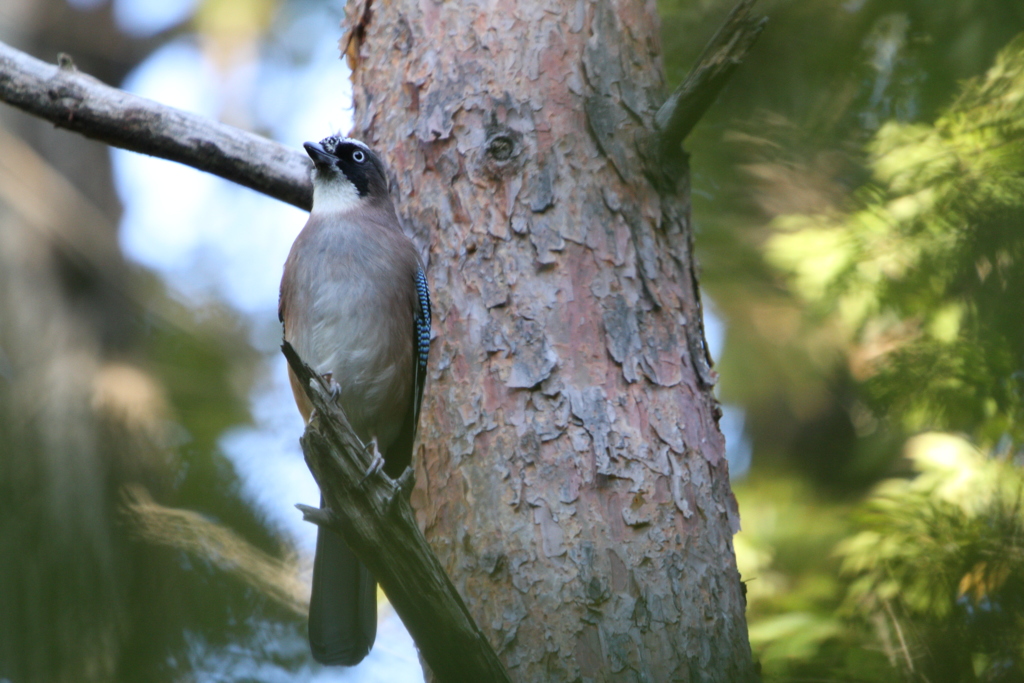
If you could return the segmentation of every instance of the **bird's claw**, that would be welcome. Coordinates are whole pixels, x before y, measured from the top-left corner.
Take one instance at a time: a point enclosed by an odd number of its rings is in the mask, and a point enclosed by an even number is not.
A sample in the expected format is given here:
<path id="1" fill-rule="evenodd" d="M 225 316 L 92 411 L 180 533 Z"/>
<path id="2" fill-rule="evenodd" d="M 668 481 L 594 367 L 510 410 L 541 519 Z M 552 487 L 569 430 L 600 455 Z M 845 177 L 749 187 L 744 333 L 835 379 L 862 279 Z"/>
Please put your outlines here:
<path id="1" fill-rule="evenodd" d="M 398 487 L 407 500 L 410 496 L 415 485 L 415 474 L 413 469 L 411 466 L 406 468 L 397 481 Z"/>
<path id="2" fill-rule="evenodd" d="M 415 474 L 412 467 L 407 467 L 394 483 L 395 485 L 394 489 L 389 493 L 387 505 L 389 512 L 393 512 L 400 499 L 409 500 L 413 489 L 415 485 Z"/>
<path id="3" fill-rule="evenodd" d="M 333 372 L 323 373 L 322 377 L 327 385 L 330 396 L 332 400 L 337 401 L 342 391 L 341 385 L 333 379 Z"/>
<path id="4" fill-rule="evenodd" d="M 358 485 L 362 487 L 369 478 L 375 474 L 381 471 L 385 463 L 385 460 L 378 449 L 376 441 L 372 441 L 371 445 L 373 452 L 373 457 L 369 466 L 364 476 Z"/>

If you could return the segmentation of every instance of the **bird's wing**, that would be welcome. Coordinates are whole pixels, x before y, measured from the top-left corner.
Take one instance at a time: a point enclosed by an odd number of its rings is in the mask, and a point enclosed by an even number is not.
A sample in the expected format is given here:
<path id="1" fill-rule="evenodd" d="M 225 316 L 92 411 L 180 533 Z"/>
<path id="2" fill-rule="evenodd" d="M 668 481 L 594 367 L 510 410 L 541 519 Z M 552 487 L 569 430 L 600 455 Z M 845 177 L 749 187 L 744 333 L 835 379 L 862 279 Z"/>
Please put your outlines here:
<path id="1" fill-rule="evenodd" d="M 413 445 L 418 423 L 422 399 L 427 373 L 427 363 L 430 345 L 431 323 L 431 308 L 428 283 L 423 269 L 417 269 L 415 280 L 418 305 L 414 315 L 413 354 L 413 385 L 410 408 L 406 413 L 399 436 L 386 455 L 385 471 L 393 478 L 397 478 L 411 463 Z"/>
<path id="2" fill-rule="evenodd" d="M 431 307 L 428 283 L 425 274 L 422 269 L 418 269 L 416 276 L 416 287 L 419 307 L 415 319 L 415 344 L 414 355 L 416 367 L 414 389 L 415 393 L 414 414 L 414 424 L 417 423 L 425 384 L 431 332 Z"/>

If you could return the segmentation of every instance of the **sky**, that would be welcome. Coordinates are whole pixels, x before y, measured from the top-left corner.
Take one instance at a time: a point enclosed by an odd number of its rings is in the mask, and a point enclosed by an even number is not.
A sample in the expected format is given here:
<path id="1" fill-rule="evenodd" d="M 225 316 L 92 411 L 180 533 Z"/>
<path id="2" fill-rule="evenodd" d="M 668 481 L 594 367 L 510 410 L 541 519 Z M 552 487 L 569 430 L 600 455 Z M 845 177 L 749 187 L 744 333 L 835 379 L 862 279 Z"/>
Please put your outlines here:
<path id="1" fill-rule="evenodd" d="M 297 444 L 303 427 L 288 385 L 285 363 L 278 350 L 280 332 L 276 312 L 279 280 L 288 249 L 307 218 L 303 211 L 215 177 L 175 163 L 114 149 L 112 153 L 116 187 L 125 207 L 119 235 L 126 256 L 160 274 L 176 297 L 194 307 L 212 299 L 231 305 L 250 320 L 254 344 L 264 355 L 265 372 L 250 397 L 254 426 L 229 431 L 219 444 L 239 473 L 245 498 L 271 525 L 310 559 L 315 545 L 315 526 L 303 522 L 293 503 L 315 504 L 319 494 Z M 329 5 L 297 5 L 307 9 L 277 19 L 276 39 L 293 49 L 271 50 L 229 72 L 218 71 L 189 34 L 158 49 L 127 77 L 122 87 L 141 96 L 217 119 L 237 114 L 240 100 L 251 123 L 280 142 L 293 146 L 351 128 L 351 97 L 348 68 L 338 56 L 340 8 Z M 271 681 L 324 681 L 412 683 L 423 680 L 413 643 L 393 610 L 383 609 L 377 642 L 365 663 L 349 670 L 315 666 L 294 673 L 251 661 L 227 651 L 192 650 L 200 681 L 248 678 Z M 180 21 L 195 9 L 196 0 L 114 0 L 114 15 L 126 31 L 141 36 L 154 34 Z M 726 433 L 732 477 L 742 476 L 750 465 L 750 445 L 743 436 L 743 412 L 726 405 L 721 426 Z M 727 330 L 707 305 L 707 335 L 713 357 L 720 355 Z M 93 7 L 103 0 L 68 0 L 77 7 Z"/>

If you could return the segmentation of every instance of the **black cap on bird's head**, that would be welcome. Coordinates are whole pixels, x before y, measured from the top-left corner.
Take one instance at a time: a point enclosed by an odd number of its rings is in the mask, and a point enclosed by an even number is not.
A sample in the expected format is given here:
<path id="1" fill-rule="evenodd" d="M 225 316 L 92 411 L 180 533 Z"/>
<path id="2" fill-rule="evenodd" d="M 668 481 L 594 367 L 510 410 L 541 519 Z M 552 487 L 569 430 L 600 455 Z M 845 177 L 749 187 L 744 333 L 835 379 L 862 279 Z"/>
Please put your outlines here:
<path id="1" fill-rule="evenodd" d="M 350 183 L 355 188 L 359 198 L 387 198 L 389 195 L 386 169 L 382 160 L 363 142 L 350 138 L 334 135 L 323 139 L 319 143 L 307 142 L 303 145 L 314 164 L 314 185 L 329 185 Z"/>

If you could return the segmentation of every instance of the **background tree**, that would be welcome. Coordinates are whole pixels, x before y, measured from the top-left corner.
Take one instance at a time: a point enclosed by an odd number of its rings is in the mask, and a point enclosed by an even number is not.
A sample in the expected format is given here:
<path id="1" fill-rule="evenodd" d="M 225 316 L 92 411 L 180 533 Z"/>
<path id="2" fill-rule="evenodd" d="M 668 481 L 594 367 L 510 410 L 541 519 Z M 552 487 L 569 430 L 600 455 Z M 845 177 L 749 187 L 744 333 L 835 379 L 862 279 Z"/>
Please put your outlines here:
<path id="1" fill-rule="evenodd" d="M 905 447 L 919 475 L 913 482 L 888 482 L 873 497 L 858 520 L 866 528 L 839 547 L 853 580 L 848 589 L 851 607 L 886 627 L 877 634 L 907 675 L 922 680 L 968 680 L 978 672 L 996 678 L 1021 676 L 1020 577 L 1021 471 L 1006 460 L 1020 454 L 1022 360 L 1024 325 L 1014 311 L 1022 285 L 1021 257 L 1024 204 L 1020 156 L 1022 142 L 1019 95 L 1024 87 L 1024 40 L 1018 38 L 1005 47 L 985 76 L 966 83 L 956 100 L 931 125 L 890 122 L 881 127 L 868 147 L 872 178 L 852 197 L 856 211 L 780 218 L 765 254 L 789 279 L 791 290 L 805 302 L 810 325 L 831 329 L 831 342 L 844 351 L 868 407 L 885 406 L 886 428 L 899 435 L 941 428 L 967 435 L 990 456 L 951 436 L 917 436 Z"/>

